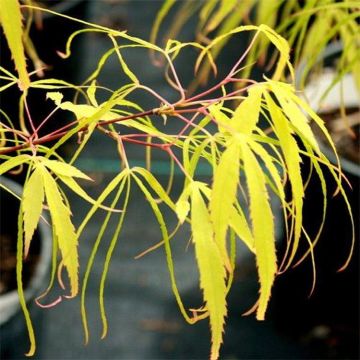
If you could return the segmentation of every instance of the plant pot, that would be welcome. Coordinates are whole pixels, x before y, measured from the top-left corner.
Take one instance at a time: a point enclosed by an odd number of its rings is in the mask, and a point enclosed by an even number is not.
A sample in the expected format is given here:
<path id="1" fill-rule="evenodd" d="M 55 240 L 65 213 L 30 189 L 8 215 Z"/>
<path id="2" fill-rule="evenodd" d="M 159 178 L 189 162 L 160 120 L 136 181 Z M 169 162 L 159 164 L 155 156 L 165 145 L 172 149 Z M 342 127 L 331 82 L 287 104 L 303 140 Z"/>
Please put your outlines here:
<path id="1" fill-rule="evenodd" d="M 16 359 L 23 358 L 25 353 L 28 349 L 28 335 L 16 288 L 16 279 L 13 278 L 16 272 L 14 265 L 16 250 L 17 216 L 19 208 L 19 203 L 15 198 L 2 188 L 0 189 L 1 199 L 1 227 L 0 231 L 1 241 L 1 257 L 2 269 L 1 284 L 4 291 L 0 296 L 0 319 L 1 341 L 1 359 Z M 29 260 L 24 261 L 23 272 L 23 277 L 25 288 L 25 295 L 35 328 L 37 331 L 41 325 L 41 309 L 36 306 L 33 301 L 46 286 L 47 276 L 51 260 L 51 234 L 48 226 L 41 221 L 32 241 L 29 257 L 28 255 Z M 6 178 L 0 176 L 0 184 L 10 189 L 18 195 L 21 195 L 22 189 L 18 184 Z M 4 266 L 7 263 L 11 265 L 4 271 Z M 37 336 L 38 340 L 41 340 L 41 336 Z"/>
<path id="2" fill-rule="evenodd" d="M 341 196 L 332 197 L 338 187 L 329 171 L 324 171 L 328 192 L 328 201 L 327 216 L 322 233 L 314 250 L 317 273 L 314 293 L 308 298 L 312 282 L 312 270 L 310 257 L 297 267 L 283 276 L 279 277 L 275 286 L 271 309 L 269 313 L 273 312 L 277 328 L 281 332 L 303 344 L 308 350 L 311 358 L 359 358 L 359 250 L 359 231 L 360 163 L 347 155 L 348 151 L 342 151 L 340 144 L 334 137 L 335 146 L 337 147 L 344 174 L 351 185 L 352 190 L 344 180 L 343 184 L 353 214 L 355 230 L 355 245 L 351 261 L 346 269 L 339 273 L 338 271 L 345 262 L 350 252 L 352 235 L 351 224 L 347 207 Z M 324 98 L 323 94 L 333 80 L 333 73 L 327 70 L 312 80 L 305 88 L 304 93 L 313 109 L 324 119 L 331 135 L 334 135 L 330 120 L 335 116 L 342 103 L 345 109 L 350 109 L 355 114 L 360 111 L 359 93 L 356 89 L 352 75 L 344 75 L 342 89 L 340 84 L 333 87 Z M 313 240 L 322 221 L 322 197 L 321 184 L 317 176 L 312 176 L 305 193 L 304 214 L 304 227 Z M 328 48 L 321 60 L 331 64 L 341 50 L 341 44 L 336 44 Z M 336 159 L 328 143 L 320 136 L 316 136 L 323 152 L 335 165 Z M 308 170 L 305 158 L 303 172 L 306 179 Z M 308 249 L 307 242 L 303 241 L 303 252 Z M 359 150 L 358 139 L 353 145 Z"/>

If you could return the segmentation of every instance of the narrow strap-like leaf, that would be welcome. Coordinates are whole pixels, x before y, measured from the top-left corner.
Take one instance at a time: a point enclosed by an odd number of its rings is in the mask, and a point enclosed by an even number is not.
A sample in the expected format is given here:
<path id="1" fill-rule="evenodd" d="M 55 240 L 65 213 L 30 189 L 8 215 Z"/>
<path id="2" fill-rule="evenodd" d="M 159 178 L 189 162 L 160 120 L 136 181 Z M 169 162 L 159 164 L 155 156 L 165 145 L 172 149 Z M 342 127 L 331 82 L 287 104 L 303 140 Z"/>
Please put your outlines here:
<path id="1" fill-rule="evenodd" d="M 197 183 L 193 183 L 191 197 L 191 225 L 197 262 L 199 268 L 200 278 L 200 286 L 203 290 L 204 301 L 206 302 L 206 307 L 209 313 L 212 343 L 210 359 L 218 359 L 220 347 L 223 341 L 223 333 L 225 318 L 227 314 L 226 301 L 226 273 L 221 254 L 218 247 L 215 242 L 210 216 L 206 205 L 199 190 Z"/>
<path id="2" fill-rule="evenodd" d="M 255 156 L 245 141 L 241 141 L 241 150 L 249 197 L 250 213 L 251 217 L 257 264 L 260 282 L 260 294 L 258 307 L 256 316 L 258 320 L 264 320 L 266 310 L 271 294 L 271 290 L 277 269 L 275 247 L 275 240 L 274 221 L 266 185 L 266 180 L 262 169 Z"/>
<path id="3" fill-rule="evenodd" d="M 218 247 L 224 263 L 231 273 L 231 266 L 226 247 L 226 235 L 233 204 L 236 198 L 237 187 L 239 179 L 240 159 L 240 147 L 237 141 L 233 141 L 224 152 L 215 171 L 210 203 L 210 218 L 213 225 L 215 240 Z"/>
<path id="4" fill-rule="evenodd" d="M 22 207 L 24 223 L 25 244 L 24 253 L 25 258 L 28 253 L 30 246 L 31 241 L 35 230 L 38 224 L 43 207 L 44 197 L 44 186 L 41 172 L 37 167 L 33 172 L 26 183 L 24 184 L 24 188 L 22 202 Z"/>
<path id="5" fill-rule="evenodd" d="M 77 237 L 74 226 L 71 221 L 70 217 L 71 213 L 70 209 L 66 206 L 59 190 L 56 182 L 48 171 L 44 166 L 39 165 L 39 169 L 41 169 L 47 202 L 49 207 L 51 217 L 58 241 L 59 248 L 62 255 L 62 260 L 68 274 L 70 282 L 70 294 L 73 298 L 78 292 L 79 287 L 78 272 L 79 264 L 77 246 L 78 244 Z"/>
<path id="6" fill-rule="evenodd" d="M 28 89 L 30 85 L 30 81 L 28 73 L 26 69 L 26 61 L 23 43 L 23 26 L 19 0 L 1 0 L 0 5 L 0 22 L 3 29 L 17 70 L 19 75 L 19 87 L 24 91 Z"/>

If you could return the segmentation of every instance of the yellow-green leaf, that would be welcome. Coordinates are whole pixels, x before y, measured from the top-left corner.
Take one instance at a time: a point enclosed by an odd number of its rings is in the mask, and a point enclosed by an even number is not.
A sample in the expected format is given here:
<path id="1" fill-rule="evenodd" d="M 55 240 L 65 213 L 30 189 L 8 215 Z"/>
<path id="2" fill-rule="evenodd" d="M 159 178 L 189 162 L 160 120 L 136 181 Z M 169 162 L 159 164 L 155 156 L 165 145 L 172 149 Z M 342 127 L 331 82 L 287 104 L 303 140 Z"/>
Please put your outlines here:
<path id="1" fill-rule="evenodd" d="M 292 99 L 294 91 L 293 87 L 287 84 L 280 83 L 276 82 L 270 82 L 270 86 L 272 90 L 279 102 L 284 112 L 299 134 L 302 137 L 311 145 L 314 150 L 318 153 L 320 152 L 317 142 L 311 129 L 309 125 L 309 120 Z"/>
<path id="2" fill-rule="evenodd" d="M 190 203 L 188 199 L 190 195 L 191 187 L 187 186 L 182 193 L 179 198 L 175 205 L 175 211 L 181 224 L 185 221 L 187 216 L 188 216 L 190 209 Z"/>
<path id="3" fill-rule="evenodd" d="M 63 162 L 56 160 L 43 159 L 42 162 L 46 167 L 52 171 L 57 175 L 61 176 L 74 177 L 80 178 L 88 180 L 91 180 L 88 176 L 75 167 L 64 162 Z"/>
<path id="4" fill-rule="evenodd" d="M 260 293 L 258 307 L 256 316 L 258 320 L 264 320 L 266 310 L 271 294 L 271 290 L 277 269 L 276 260 L 274 221 L 266 186 L 266 179 L 263 171 L 255 156 L 245 141 L 241 138 L 241 150 L 249 197 L 250 216 L 252 221 L 252 226 L 258 271 L 260 283 Z"/>
<path id="5" fill-rule="evenodd" d="M 89 99 L 92 106 L 98 107 L 98 104 L 96 98 L 96 89 L 97 91 L 96 84 L 96 80 L 93 80 L 91 83 L 91 84 L 87 90 L 87 94 Z"/>
<path id="6" fill-rule="evenodd" d="M 280 142 L 280 146 L 283 153 L 286 165 L 289 179 L 291 184 L 292 196 L 295 211 L 293 215 L 295 224 L 292 251 L 288 261 L 288 265 L 291 263 L 297 250 L 302 229 L 302 214 L 304 191 L 304 187 L 301 175 L 301 171 L 300 167 L 301 159 L 298 146 L 292 135 L 292 131 L 287 120 L 282 112 L 271 97 L 270 95 L 264 92 L 267 104 L 271 117 L 276 135 Z"/>
<path id="7" fill-rule="evenodd" d="M 0 175 L 1 175 L 11 170 L 12 169 L 17 167 L 21 165 L 26 162 L 30 161 L 31 157 L 28 155 L 22 154 L 24 155 L 19 155 L 12 157 L 0 165 Z"/>
<path id="8" fill-rule="evenodd" d="M 246 134 L 251 134 L 255 127 L 259 119 L 261 100 L 263 89 L 259 86 L 254 86 L 249 89 L 249 95 L 241 103 L 236 109 L 234 113 L 233 117 L 231 121 L 231 126 L 235 131 Z"/>
<path id="9" fill-rule="evenodd" d="M 219 351 L 222 341 L 225 318 L 227 314 L 226 301 L 226 285 L 225 281 L 226 273 L 218 247 L 214 241 L 211 220 L 205 203 L 198 187 L 197 183 L 192 183 L 191 204 L 191 224 L 196 256 L 200 275 L 200 285 L 203 290 L 204 299 L 206 303 L 206 307 L 209 313 L 211 330 L 212 347 L 211 348 L 211 359 L 217 359 L 219 356 Z"/>
<path id="10" fill-rule="evenodd" d="M 63 98 L 63 94 L 59 92 L 47 92 L 46 97 L 47 99 L 51 99 L 55 104 L 56 106 L 60 106 Z"/>
<path id="11" fill-rule="evenodd" d="M 208 107 L 209 112 L 216 121 L 218 125 L 220 133 L 221 132 L 229 132 L 229 131 L 231 124 L 230 119 L 222 110 L 221 112 L 222 106 L 221 104 L 213 104 Z"/>
<path id="12" fill-rule="evenodd" d="M 1 0 L 0 5 L 0 22 L 6 37 L 19 77 L 19 88 L 24 91 L 29 88 L 30 84 L 29 76 L 26 67 L 26 61 L 22 37 L 23 37 L 23 32 L 22 15 L 20 9 L 20 4 L 18 0 Z"/>
<path id="13" fill-rule="evenodd" d="M 63 265 L 65 266 L 69 277 L 71 290 L 70 293 L 71 297 L 75 296 L 78 292 L 79 287 L 78 270 L 79 264 L 77 247 L 78 241 L 74 226 L 71 221 L 71 211 L 65 204 L 56 182 L 46 168 L 42 164 L 37 168 L 41 169 L 47 202 L 50 212 L 53 225 L 58 241 L 59 248 L 61 252 Z"/>
<path id="14" fill-rule="evenodd" d="M 246 218 L 244 214 L 240 212 L 233 206 L 231 210 L 231 212 L 229 220 L 229 226 L 234 230 L 236 234 L 243 243 L 248 247 L 251 252 L 255 253 L 255 249 L 254 238 Z"/>
<path id="15" fill-rule="evenodd" d="M 32 238 L 39 221 L 43 206 L 44 198 L 44 187 L 41 172 L 37 167 L 33 172 L 26 183 L 24 184 L 24 188 L 22 202 L 22 206 L 24 225 L 25 242 L 24 245 L 24 256 L 27 256 Z"/>
<path id="16" fill-rule="evenodd" d="M 222 155 L 218 164 L 215 170 L 210 203 L 210 217 L 213 225 L 215 241 L 219 249 L 224 263 L 229 270 L 231 270 L 230 261 L 226 247 L 226 235 L 229 224 L 229 220 L 233 205 L 236 199 L 237 187 L 239 179 L 240 159 L 240 148 L 238 142 L 232 141 Z"/>

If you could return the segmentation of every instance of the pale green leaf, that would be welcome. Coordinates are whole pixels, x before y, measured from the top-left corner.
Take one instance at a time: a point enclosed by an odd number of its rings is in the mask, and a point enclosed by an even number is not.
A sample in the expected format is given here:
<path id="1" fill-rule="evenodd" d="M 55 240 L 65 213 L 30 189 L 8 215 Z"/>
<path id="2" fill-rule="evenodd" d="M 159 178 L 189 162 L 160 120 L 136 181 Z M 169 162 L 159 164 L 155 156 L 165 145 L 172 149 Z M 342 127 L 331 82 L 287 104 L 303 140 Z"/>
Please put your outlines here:
<path id="1" fill-rule="evenodd" d="M 191 319 L 187 313 L 182 301 L 178 288 L 176 281 L 172 252 L 170 244 L 170 239 L 165 221 L 161 212 L 155 200 L 149 191 L 140 179 L 134 174 L 132 174 L 133 177 L 149 203 L 159 224 L 163 240 L 166 255 L 166 259 L 170 278 L 172 290 L 180 310 L 186 321 L 190 323 L 194 323 L 193 319 Z"/>
<path id="2" fill-rule="evenodd" d="M 44 166 L 40 165 L 38 167 L 41 171 L 43 179 L 46 197 L 53 225 L 58 241 L 59 248 L 61 252 L 63 265 L 65 266 L 69 277 L 71 290 L 70 294 L 72 298 L 78 293 L 79 287 L 78 270 L 79 264 L 77 247 L 78 245 L 78 240 L 74 226 L 71 221 L 71 211 L 65 204 L 56 182 L 48 171 Z"/>
<path id="3" fill-rule="evenodd" d="M 63 162 L 56 160 L 43 159 L 41 160 L 44 166 L 45 166 L 59 176 L 74 177 L 80 178 L 88 180 L 91 180 L 88 176 L 81 171 L 75 167 L 64 162 Z"/>
<path id="4" fill-rule="evenodd" d="M 30 85 L 30 81 L 26 66 L 26 61 L 23 43 L 23 30 L 22 17 L 19 0 L 1 0 L 0 5 L 0 22 L 2 27 L 16 67 L 19 77 L 19 88 L 24 91 L 28 89 Z"/>
<path id="5" fill-rule="evenodd" d="M 211 196 L 209 207 L 210 209 L 210 218 L 212 222 L 214 231 L 215 241 L 220 251 L 223 262 L 230 271 L 231 267 L 226 247 L 226 236 L 232 207 L 236 199 L 237 187 L 239 181 L 240 161 L 240 147 L 237 141 L 232 141 L 222 155 L 218 164 L 215 170 Z"/>
<path id="6" fill-rule="evenodd" d="M 159 182 L 158 181 L 152 174 L 152 173 L 145 169 L 140 167 L 134 167 L 132 170 L 133 173 L 137 173 L 139 174 L 146 180 L 150 187 L 157 195 L 162 201 L 172 209 L 175 210 L 175 205 Z"/>
<path id="7" fill-rule="evenodd" d="M 198 266 L 200 275 L 200 286 L 203 290 L 203 294 L 210 320 L 212 345 L 211 350 L 211 359 L 218 359 L 219 355 L 219 350 L 223 340 L 223 334 L 225 319 L 227 314 L 226 301 L 226 272 L 219 249 L 214 240 L 212 226 L 209 213 L 198 186 L 196 183 L 192 183 L 191 204 L 191 225 L 196 256 Z"/>
<path id="8" fill-rule="evenodd" d="M 150 42 L 154 44 L 156 43 L 156 41 L 160 26 L 162 22 L 170 10 L 173 5 L 175 4 L 175 0 L 167 0 L 163 1 L 162 5 L 159 11 L 157 12 L 155 20 L 151 30 L 150 37 Z"/>
<path id="9" fill-rule="evenodd" d="M 131 71 L 123 57 L 120 51 L 120 48 L 117 43 L 114 37 L 110 34 L 108 34 L 110 38 L 113 43 L 115 51 L 117 55 L 123 71 L 125 71 L 124 72 L 134 84 L 139 84 L 139 81 L 134 73 Z"/>
<path id="10" fill-rule="evenodd" d="M 89 99 L 92 106 L 97 107 L 98 107 L 98 104 L 96 98 L 96 89 L 97 91 L 96 84 L 96 80 L 93 80 L 91 83 L 91 84 L 87 90 L 87 94 Z"/>
<path id="11" fill-rule="evenodd" d="M 122 212 L 122 210 L 119 210 L 99 204 L 98 205 L 97 200 L 95 200 L 88 195 L 72 177 L 65 176 L 61 175 L 58 175 L 61 181 L 63 182 L 75 193 L 91 204 L 97 206 L 102 209 L 112 212 Z"/>
<path id="12" fill-rule="evenodd" d="M 264 320 L 266 310 L 271 294 L 271 290 L 277 269 L 275 247 L 275 240 L 274 221 L 269 199 L 268 192 L 266 186 L 266 179 L 263 171 L 255 156 L 245 141 L 241 138 L 241 150 L 248 191 L 249 199 L 250 216 L 252 221 L 252 226 L 257 264 L 260 283 L 260 293 L 258 307 L 256 316 L 258 320 Z"/>
<path id="13" fill-rule="evenodd" d="M 30 245 L 34 232 L 37 227 L 39 221 L 43 206 L 44 198 L 44 186 L 41 172 L 37 167 L 35 169 L 29 178 L 27 182 L 25 182 L 22 200 L 22 206 L 24 225 L 25 242 L 24 245 L 24 256 L 26 257 L 29 251 Z"/>

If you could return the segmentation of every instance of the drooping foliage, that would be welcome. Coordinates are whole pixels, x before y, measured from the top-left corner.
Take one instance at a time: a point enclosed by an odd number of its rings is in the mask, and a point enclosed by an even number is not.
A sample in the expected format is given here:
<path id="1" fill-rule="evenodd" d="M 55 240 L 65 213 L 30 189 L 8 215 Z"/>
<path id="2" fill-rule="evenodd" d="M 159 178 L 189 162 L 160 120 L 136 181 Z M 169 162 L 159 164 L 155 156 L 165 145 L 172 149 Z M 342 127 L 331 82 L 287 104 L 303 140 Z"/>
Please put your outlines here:
<path id="1" fill-rule="evenodd" d="M 58 273 L 58 281 L 63 288 L 69 287 L 68 294 L 61 298 L 71 298 L 81 292 L 81 309 L 86 341 L 89 337 L 86 310 L 86 290 L 93 264 L 111 218 L 118 217 L 118 223 L 107 252 L 99 293 L 100 310 L 103 323 L 103 337 L 108 332 L 104 301 L 106 274 L 126 216 L 130 193 L 135 188 L 143 193 L 159 225 L 160 246 L 164 247 L 171 285 L 181 313 L 189 324 L 209 318 L 212 339 L 210 357 L 215 360 L 219 357 L 227 313 L 226 299 L 235 269 L 234 252 L 234 234 L 255 256 L 259 280 L 259 298 L 254 300 L 257 320 L 264 320 L 274 281 L 279 271 L 288 268 L 296 259 L 300 241 L 309 241 L 309 254 L 314 253 L 311 240 L 303 238 L 302 216 L 305 184 L 301 172 L 302 158 L 309 158 L 322 182 L 322 192 L 326 196 L 321 164 L 330 170 L 344 198 L 340 167 L 330 163 L 321 151 L 308 123 L 313 120 L 334 147 L 322 121 L 295 93 L 293 78 L 283 83 L 284 73 L 294 74 L 289 58 L 290 49 L 286 40 L 266 25 L 247 25 L 228 28 L 205 46 L 198 43 L 185 43 L 169 40 L 163 48 L 129 34 L 82 21 L 88 28 L 74 33 L 67 43 L 64 58 L 70 56 L 73 38 L 95 31 L 110 39 L 112 47 L 100 57 L 97 67 L 82 85 L 69 84 L 60 79 L 32 79 L 26 87 L 26 70 L 19 65 L 17 75 L 1 67 L 2 91 L 18 83 L 29 92 L 42 90 L 57 111 L 63 111 L 72 116 L 74 121 L 42 136 L 30 117 L 26 117 L 26 129 L 16 129 L 8 116 L 2 112 L 0 127 L 0 176 L 22 166 L 27 173 L 19 214 L 18 291 L 26 318 L 31 342 L 30 355 L 35 353 L 35 341 L 21 282 L 21 263 L 30 249 L 34 230 L 44 214 L 48 213 L 52 229 L 55 253 L 52 274 Z M 253 36 L 252 45 L 242 54 L 238 54 L 228 74 L 212 87 L 194 95 L 187 95 L 176 68 L 175 59 L 189 47 L 199 52 L 194 66 L 198 68 L 207 61 L 214 67 L 213 52 L 223 41 L 233 36 L 241 36 L 245 31 Z M 98 199 L 92 199 L 80 185 L 78 179 L 89 181 L 89 177 L 77 168 L 76 163 L 96 130 L 109 138 L 119 156 L 121 171 L 104 187 Z M 177 230 L 189 223 L 199 271 L 199 286 L 203 294 L 203 304 L 195 315 L 183 302 L 177 286 L 171 242 Z M 181 172 L 184 181 L 181 196 L 175 200 L 170 187 L 165 189 L 147 167 L 132 167 L 127 155 L 128 144 L 164 151 L 174 168 Z M 140 81 L 134 69 L 123 54 L 138 48 L 151 50 L 166 63 L 168 84 L 177 92 L 177 101 L 169 101 Z M 253 49 L 265 43 L 272 43 L 278 54 L 273 77 L 259 82 L 236 76 Z M 83 281 L 79 280 L 79 240 L 92 217 L 98 210 L 106 211 L 106 217 L 100 228 L 87 264 Z M 116 57 L 127 82 L 117 89 L 104 89 L 95 82 L 110 57 Z M 209 1 L 202 11 L 200 26 L 208 31 L 217 28 L 231 11 L 234 2 L 224 1 L 206 26 L 208 14 L 215 10 L 216 1 Z M 276 249 L 274 214 L 270 197 L 277 197 L 282 207 L 283 221 L 287 223 L 287 251 L 282 255 Z M 65 188 L 92 205 L 79 226 L 73 225 L 71 207 Z M 25 55 L 17 40 L 10 40 L 13 21 L 20 32 L 19 18 L 9 19 L 1 15 L 4 30 L 14 51 L 14 61 L 22 65 L 25 61 Z M 132 95 L 137 92 L 150 94 L 159 104 L 157 108 L 144 109 L 132 100 Z M 81 139 L 71 159 L 67 162 L 58 154 L 58 150 L 77 136 Z M 160 202 L 178 216 L 178 225 L 174 231 L 170 231 Z M 198 176 L 198 168 L 207 163 L 212 175 L 205 181 Z M 169 118 L 183 125 L 177 134 L 167 130 L 166 124 Z M 64 89 L 73 91 L 76 96 L 65 100 Z M 233 91 L 232 83 L 243 84 Z M 20 99 L 27 107 L 26 94 Z M 237 108 L 232 108 L 232 100 L 237 100 Z M 98 102 L 99 92 L 106 101 Z M 1 12 L 12 10 L 2 5 Z M 66 270 L 68 282 L 61 277 Z"/>

